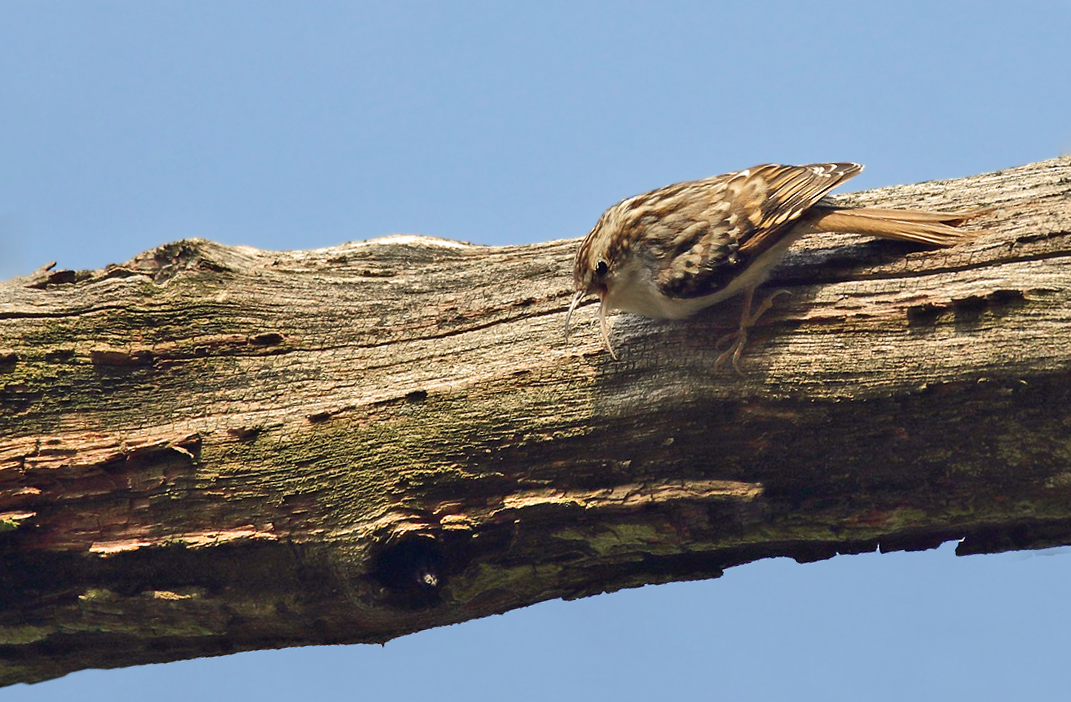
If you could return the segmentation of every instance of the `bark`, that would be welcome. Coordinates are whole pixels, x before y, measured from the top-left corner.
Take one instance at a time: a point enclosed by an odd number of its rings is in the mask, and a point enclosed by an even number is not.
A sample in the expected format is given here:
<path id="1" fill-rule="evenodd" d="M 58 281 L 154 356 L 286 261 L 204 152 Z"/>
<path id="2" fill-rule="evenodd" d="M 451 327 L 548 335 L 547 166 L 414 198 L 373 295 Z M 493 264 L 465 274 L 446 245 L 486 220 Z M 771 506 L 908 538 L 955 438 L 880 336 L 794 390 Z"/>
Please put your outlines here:
<path id="1" fill-rule="evenodd" d="M 269 252 L 193 239 L 169 244 L 100 271 L 44 271 L 0 285 L 0 683 L 33 682 L 87 667 L 111 667 L 304 644 L 373 642 L 561 597 L 572 598 L 655 582 L 716 577 L 727 567 L 776 555 L 806 561 L 866 550 L 921 549 L 961 538 L 960 554 L 1071 544 L 1071 157 L 965 179 L 886 188 L 839 198 L 862 205 L 943 209 L 996 208 L 976 223 L 989 231 L 968 244 L 940 251 L 850 236 L 800 242 L 770 285 L 788 289 L 751 335 L 743 373 L 713 370 L 717 339 L 736 325 L 738 301 L 679 323 L 618 316 L 612 331 L 619 362 L 601 348 L 590 302 L 568 340 L 562 334 L 576 240 L 497 248 L 421 237 L 392 237 L 313 251 Z"/>

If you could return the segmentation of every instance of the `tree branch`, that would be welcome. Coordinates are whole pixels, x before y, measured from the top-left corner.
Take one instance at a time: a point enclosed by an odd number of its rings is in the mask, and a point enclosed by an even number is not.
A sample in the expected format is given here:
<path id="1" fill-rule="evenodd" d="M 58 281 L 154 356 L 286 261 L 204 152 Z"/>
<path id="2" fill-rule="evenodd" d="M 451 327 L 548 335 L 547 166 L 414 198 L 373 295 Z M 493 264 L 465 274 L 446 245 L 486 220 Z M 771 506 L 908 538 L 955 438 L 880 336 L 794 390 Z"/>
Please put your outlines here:
<path id="1" fill-rule="evenodd" d="M 755 329 L 744 359 L 746 375 L 714 371 L 715 340 L 735 325 L 739 303 L 728 303 L 684 322 L 661 322 L 620 315 L 612 330 L 620 362 L 601 349 L 589 304 L 568 342 L 562 336 L 576 240 L 494 248 L 420 237 L 393 237 L 314 251 L 269 252 L 193 239 L 162 246 L 121 265 L 90 272 L 43 270 L 0 287 L 0 683 L 38 681 L 87 667 L 113 667 L 292 645 L 377 641 L 561 597 L 577 597 L 648 583 L 715 577 L 731 565 L 782 555 L 805 561 L 871 549 L 921 549 L 959 538 L 961 554 L 1071 543 L 1071 157 L 981 176 L 870 191 L 840 198 L 859 204 L 940 209 L 997 208 L 978 222 L 990 231 L 968 245 L 937 251 L 849 236 L 800 242 L 770 285 L 790 289 Z"/>

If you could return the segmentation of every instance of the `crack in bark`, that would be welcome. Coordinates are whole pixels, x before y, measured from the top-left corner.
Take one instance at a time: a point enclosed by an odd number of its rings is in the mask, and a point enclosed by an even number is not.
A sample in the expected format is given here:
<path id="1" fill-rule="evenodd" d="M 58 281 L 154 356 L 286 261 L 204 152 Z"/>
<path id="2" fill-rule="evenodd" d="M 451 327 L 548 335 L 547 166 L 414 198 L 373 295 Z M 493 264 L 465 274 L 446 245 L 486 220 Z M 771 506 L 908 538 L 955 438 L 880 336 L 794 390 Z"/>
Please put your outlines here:
<path id="1" fill-rule="evenodd" d="M 806 300 L 785 303 L 773 331 L 757 334 L 742 376 L 713 373 L 713 339 L 738 311 L 734 304 L 678 323 L 620 323 L 622 361 L 610 361 L 593 330 L 580 328 L 566 347 L 555 320 L 570 298 L 572 241 L 499 249 L 415 238 L 357 243 L 309 252 L 264 252 L 192 240 L 162 246 L 125 265 L 28 292 L 23 282 L 0 283 L 0 684 L 45 679 L 86 667 L 112 667 L 285 645 L 384 641 L 410 632 L 497 613 L 555 597 L 576 597 L 657 582 L 716 576 L 733 565 L 778 555 L 808 561 L 867 550 L 924 549 L 958 538 L 960 554 L 1071 543 L 1071 350 L 1071 267 L 1069 157 L 984 176 L 853 194 L 856 204 L 954 209 L 999 203 L 986 236 L 949 252 L 893 259 L 888 247 L 804 241 L 772 283 L 812 289 Z M 341 259 L 375 272 L 355 285 L 339 279 Z"/>

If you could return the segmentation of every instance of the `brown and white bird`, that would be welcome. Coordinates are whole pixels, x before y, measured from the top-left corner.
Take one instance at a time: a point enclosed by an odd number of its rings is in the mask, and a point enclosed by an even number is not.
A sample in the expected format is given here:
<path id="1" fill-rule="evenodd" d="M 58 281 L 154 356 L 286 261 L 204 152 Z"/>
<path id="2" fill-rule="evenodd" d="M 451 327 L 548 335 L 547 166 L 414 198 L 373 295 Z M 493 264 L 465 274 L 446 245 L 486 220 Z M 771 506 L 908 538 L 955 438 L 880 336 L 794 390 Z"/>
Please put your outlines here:
<path id="1" fill-rule="evenodd" d="M 602 337 L 608 351 L 614 356 L 605 315 L 615 309 L 654 318 L 675 319 L 686 317 L 737 294 L 745 293 L 744 313 L 732 347 L 717 360 L 719 364 L 730 356 L 737 367 L 749 328 L 769 305 L 772 297 L 751 312 L 752 294 L 795 241 L 808 234 L 854 233 L 940 246 L 951 246 L 980 234 L 957 229 L 957 225 L 988 210 L 958 213 L 844 207 L 821 201 L 834 187 L 859 173 L 863 166 L 852 163 L 827 163 L 796 166 L 768 164 L 701 180 L 674 184 L 624 200 L 608 209 L 582 243 L 575 257 L 574 280 L 577 291 L 567 313 L 566 329 L 575 306 L 586 293 L 597 294 L 601 301 L 599 315 Z"/>

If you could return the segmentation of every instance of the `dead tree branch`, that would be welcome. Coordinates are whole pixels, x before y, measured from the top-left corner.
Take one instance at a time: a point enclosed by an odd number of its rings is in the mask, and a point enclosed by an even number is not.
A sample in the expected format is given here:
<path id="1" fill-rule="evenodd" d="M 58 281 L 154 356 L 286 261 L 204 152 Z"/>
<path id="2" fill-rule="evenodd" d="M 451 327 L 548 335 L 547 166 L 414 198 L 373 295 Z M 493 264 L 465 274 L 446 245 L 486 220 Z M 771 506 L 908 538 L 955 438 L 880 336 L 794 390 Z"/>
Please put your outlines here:
<path id="1" fill-rule="evenodd" d="M 1071 157 L 977 177 L 876 190 L 845 197 L 860 204 L 940 209 L 997 208 L 977 223 L 990 231 L 972 243 L 941 252 L 848 236 L 800 243 L 771 283 L 789 289 L 755 331 L 745 359 L 746 375 L 714 371 L 715 340 L 736 323 L 737 302 L 673 324 L 620 315 L 613 331 L 620 362 L 601 350 L 588 305 L 568 343 L 562 338 L 575 240 L 496 248 L 418 237 L 389 238 L 312 251 L 269 252 L 188 239 L 99 271 L 44 270 L 0 287 L 0 682 L 38 681 L 87 667 L 110 667 L 303 644 L 383 641 L 409 632 L 504 611 L 552 598 L 581 596 L 654 582 L 715 577 L 726 567 L 780 554 L 803 561 L 874 549 L 921 549 L 961 537 L 960 552 L 988 552 L 1071 542 Z"/>

